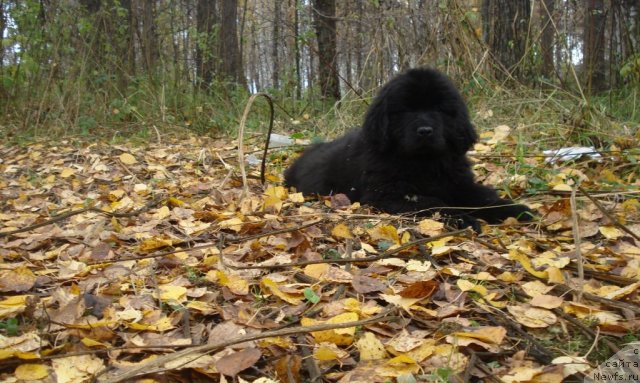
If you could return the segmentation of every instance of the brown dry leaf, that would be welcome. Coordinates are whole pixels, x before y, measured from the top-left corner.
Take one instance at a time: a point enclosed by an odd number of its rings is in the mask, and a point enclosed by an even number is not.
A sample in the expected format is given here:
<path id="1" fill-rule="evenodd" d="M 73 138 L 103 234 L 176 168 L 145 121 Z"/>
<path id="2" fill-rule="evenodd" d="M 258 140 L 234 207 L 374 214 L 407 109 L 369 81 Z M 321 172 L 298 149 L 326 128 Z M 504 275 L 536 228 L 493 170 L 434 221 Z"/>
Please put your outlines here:
<path id="1" fill-rule="evenodd" d="M 79 356 L 73 356 L 55 359 L 52 362 L 52 367 L 55 372 L 58 382 L 71 383 L 83 383 L 87 381 L 105 368 L 103 361 L 96 356 L 92 355 L 83 355 Z"/>
<path id="2" fill-rule="evenodd" d="M 428 281 L 421 281 L 415 282 L 409 285 L 399 292 L 399 295 L 404 298 L 418 298 L 422 299 L 430 296 L 437 291 L 439 287 L 439 283 L 433 279 Z"/>
<path id="3" fill-rule="evenodd" d="M 387 288 L 386 284 L 375 278 L 369 277 L 365 275 L 359 274 L 354 275 L 351 282 L 354 289 L 357 293 L 362 294 L 366 294 L 378 291 L 383 291 Z"/>
<path id="4" fill-rule="evenodd" d="M 221 373 L 228 376 L 235 377 L 240 372 L 252 366 L 261 358 L 262 354 L 260 350 L 256 348 L 248 348 L 222 357 L 215 363 L 216 369 Z"/>
<path id="5" fill-rule="evenodd" d="M 548 295 L 536 295 L 529 303 L 533 306 L 548 309 L 552 309 L 561 307 L 564 302 L 564 299 L 560 297 Z"/>
<path id="6" fill-rule="evenodd" d="M 534 328 L 544 328 L 556 323 L 557 319 L 556 315 L 552 312 L 548 310 L 540 308 L 532 307 L 528 305 L 521 305 L 515 306 L 511 305 L 506 307 L 515 320 L 527 327 Z"/>
<path id="7" fill-rule="evenodd" d="M 36 276 L 30 269 L 24 266 L 21 266 L 12 270 L 5 270 L 0 273 L 0 291 L 6 292 L 10 291 L 19 292 L 24 292 L 30 290 L 34 285 L 36 281 Z"/>
<path id="8" fill-rule="evenodd" d="M 439 235 L 443 232 L 444 226 L 443 222 L 436 221 L 432 219 L 425 219 L 418 222 L 417 228 L 418 232 L 426 236 L 434 236 Z"/>
<path id="9" fill-rule="evenodd" d="M 108 217 L 95 211 L 84 211 L 42 227 L 0 238 L 0 293 L 18 293 L 35 290 L 52 292 L 38 297 L 26 295 L 0 298 L 0 321 L 5 322 L 0 339 L 0 360 L 19 366 L 14 375 L 27 379 L 80 381 L 90 379 L 102 366 L 121 371 L 153 361 L 161 351 L 144 347 L 208 342 L 245 336 L 289 324 L 291 318 L 303 316 L 302 324 L 343 323 L 373 316 L 395 305 L 404 309 L 401 320 L 390 322 L 384 319 L 359 329 L 342 329 L 312 333 L 313 358 L 331 382 L 413 382 L 443 367 L 462 377 L 466 368 L 477 374 L 458 347 L 500 351 L 520 348 L 519 340 L 504 336 L 504 329 L 492 326 L 489 316 L 477 315 L 479 304 L 503 311 L 546 338 L 557 320 L 550 311 L 561 307 L 572 318 L 597 322 L 601 332 L 621 336 L 636 331 L 637 324 L 623 312 L 599 305 L 577 304 L 548 294 L 555 284 L 572 284 L 564 278 L 575 278 L 571 206 L 566 195 L 525 197 L 523 201 L 539 213 L 539 224 L 487 225 L 479 242 L 452 235 L 426 244 L 436 268 L 413 246 L 377 262 L 352 262 L 349 266 L 327 263 L 302 267 L 280 266 L 276 272 L 241 267 L 278 265 L 332 258 L 353 245 L 352 257 L 366 257 L 412 241 L 414 230 L 425 236 L 443 234 L 443 224 L 434 218 L 411 220 L 378 213 L 339 194 L 317 200 L 283 189 L 281 173 L 293 156 L 274 152 L 275 165 L 267 168 L 268 187 L 264 189 L 256 177 L 258 169 L 250 165 L 247 192 L 233 170 L 237 144 L 226 139 L 163 137 L 163 143 L 148 142 L 144 148 L 91 142 L 86 146 L 61 142 L 30 143 L 27 147 L 0 145 L 0 232 L 22 229 L 88 205 L 120 215 Z M 585 292 L 630 303 L 637 301 L 640 271 L 640 246 L 588 200 L 581 198 L 578 209 L 582 252 L 587 267 L 602 276 L 629 277 L 630 283 L 616 284 L 593 278 L 583 286 Z M 640 232 L 640 205 L 634 197 L 640 184 L 636 169 L 627 165 L 633 153 L 612 152 L 616 166 L 608 161 L 548 165 L 543 158 L 519 157 L 528 169 L 544 170 L 537 175 L 549 189 L 571 190 L 580 182 L 621 223 L 633 231 Z M 302 347 L 294 337 L 277 337 L 244 343 L 216 353 L 174 359 L 162 367 L 226 381 L 248 382 L 259 368 L 287 383 L 304 381 Z M 480 183 L 510 185 L 510 192 L 518 197 L 530 179 L 530 174 L 508 174 L 516 143 L 505 126 L 482 135 L 483 144 L 475 147 L 504 159 L 477 157 L 474 169 Z M 525 348 L 512 356 L 496 353 L 494 375 L 513 382 L 557 382 L 586 368 L 584 359 L 564 357 L 542 366 Z M 33 368 L 34 359 L 60 351 L 68 343 L 95 350 L 127 345 L 118 355 L 99 353 L 93 359 L 66 361 L 40 360 Z M 309 291 L 321 292 L 319 319 L 304 318 Z M 510 305 L 508 289 L 531 296 L 529 304 Z M 428 321 L 447 321 L 447 332 L 421 330 Z M 612 186 L 609 182 L 624 184 L 628 192 L 605 198 Z M 23 325 L 36 321 L 52 331 L 36 333 Z M 191 322 L 189 338 L 182 333 L 187 318 Z M 229 375 L 225 378 L 216 367 L 219 361 Z M 24 169 L 37 169 L 38 177 L 30 177 Z M 182 310 L 167 310 L 166 305 L 180 304 Z M 8 332 L 17 318 L 18 333 Z M 320 217 L 329 218 L 311 226 L 305 226 Z M 252 350 L 247 359 L 237 350 Z M 571 353 L 560 342 L 558 352 Z M 339 288 L 343 298 L 331 299 Z M 253 382 L 274 383 L 265 377 Z M 305 276 L 316 278 L 311 286 Z M 246 150 L 260 149 L 247 143 Z M 576 331 L 569 325 L 567 337 Z M 531 274 L 537 281 L 525 282 Z"/>
<path id="10" fill-rule="evenodd" d="M 300 355 L 285 355 L 276 361 L 275 365 L 275 369 L 276 375 L 279 379 L 279 383 L 300 383 L 302 382 L 300 374 L 300 370 L 302 365 L 302 359 Z M 252 382 L 256 383 L 256 381 Z"/>

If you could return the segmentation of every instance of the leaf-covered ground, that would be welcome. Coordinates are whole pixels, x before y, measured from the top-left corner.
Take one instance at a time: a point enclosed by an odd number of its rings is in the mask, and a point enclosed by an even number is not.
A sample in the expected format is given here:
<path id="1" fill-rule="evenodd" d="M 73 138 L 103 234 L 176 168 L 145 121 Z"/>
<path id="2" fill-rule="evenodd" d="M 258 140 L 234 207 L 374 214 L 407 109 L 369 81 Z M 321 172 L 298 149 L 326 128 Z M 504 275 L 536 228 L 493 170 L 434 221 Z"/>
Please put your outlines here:
<path id="1" fill-rule="evenodd" d="M 612 147 L 599 158 L 557 163 L 537 152 L 520 154 L 508 129 L 500 127 L 485 135 L 473 154 L 479 181 L 494 185 L 534 208 L 540 217 L 535 222 L 484 226 L 481 234 L 446 228 L 436 220 L 383 215 L 338 196 L 320 201 L 307 199 L 280 186 L 280 174 L 294 156 L 292 149 L 269 152 L 266 187 L 259 182 L 259 166 L 247 165 L 248 186 L 243 188 L 234 142 L 195 138 L 137 146 L 64 141 L 0 147 L 0 380 L 5 382 L 36 381 L 48 382 L 131 381 L 146 374 L 147 381 L 326 382 L 391 382 L 446 381 L 559 382 L 585 374 L 639 336 L 640 218 L 638 167 L 640 152 Z M 256 139 L 245 150 L 245 154 L 262 146 Z"/>

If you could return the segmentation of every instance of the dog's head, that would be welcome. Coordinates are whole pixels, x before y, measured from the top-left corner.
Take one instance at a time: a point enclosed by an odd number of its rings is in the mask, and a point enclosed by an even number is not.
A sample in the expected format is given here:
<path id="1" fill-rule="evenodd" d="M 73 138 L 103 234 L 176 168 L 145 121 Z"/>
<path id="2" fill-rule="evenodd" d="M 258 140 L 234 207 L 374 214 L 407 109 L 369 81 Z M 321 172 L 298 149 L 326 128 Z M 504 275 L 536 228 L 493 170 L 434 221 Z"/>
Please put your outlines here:
<path id="1" fill-rule="evenodd" d="M 367 111 L 363 129 L 365 134 L 375 148 L 381 152 L 394 152 L 400 155 L 414 157 L 423 157 L 441 156 L 445 153 L 456 155 L 464 155 L 477 140 L 477 134 L 469 119 L 467 108 L 461 96 L 453 84 L 444 74 L 432 69 L 412 69 L 394 78 L 383 87 Z"/>

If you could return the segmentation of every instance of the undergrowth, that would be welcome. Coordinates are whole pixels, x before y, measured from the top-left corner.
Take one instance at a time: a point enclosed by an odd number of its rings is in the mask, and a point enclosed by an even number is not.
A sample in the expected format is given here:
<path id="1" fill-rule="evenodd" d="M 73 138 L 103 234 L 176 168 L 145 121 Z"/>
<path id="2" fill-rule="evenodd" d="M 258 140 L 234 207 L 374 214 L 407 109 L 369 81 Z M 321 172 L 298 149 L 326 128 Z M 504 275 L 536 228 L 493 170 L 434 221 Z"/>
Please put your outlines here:
<path id="1" fill-rule="evenodd" d="M 79 89 L 86 86 L 87 78 L 70 79 L 63 85 L 46 88 L 39 93 L 17 97 L 0 109 L 4 115 L 0 127 L 0 138 L 4 141 L 22 144 L 41 139 L 61 138 L 73 136 L 86 139 L 104 139 L 115 142 L 153 140 L 159 135 L 193 134 L 213 136 L 234 136 L 249 93 L 244 89 L 217 82 L 207 89 L 194 90 L 168 84 L 161 85 L 142 77 L 132 79 L 122 93 L 106 79 L 101 82 L 89 81 L 92 91 L 74 93 L 71 89 Z M 533 89 L 524 87 L 510 89 L 485 81 L 472 80 L 460 87 L 468 103 L 472 119 L 479 131 L 489 131 L 500 125 L 507 125 L 517 132 L 519 153 L 525 153 L 571 145 L 580 145 L 606 148 L 614 144 L 623 147 L 639 135 L 637 119 L 640 114 L 637 88 L 632 86 L 613 92 L 584 99 L 574 93 L 554 88 Z M 299 99 L 290 97 L 277 90 L 268 92 L 274 100 L 276 111 L 274 131 L 319 140 L 331 139 L 361 124 L 365 112 L 376 90 L 376 88 L 358 95 L 350 90 L 337 104 L 320 98 L 317 89 L 311 88 Z M 247 129 L 251 132 L 265 132 L 268 125 L 268 108 L 265 102 L 257 102 L 248 118 Z"/>

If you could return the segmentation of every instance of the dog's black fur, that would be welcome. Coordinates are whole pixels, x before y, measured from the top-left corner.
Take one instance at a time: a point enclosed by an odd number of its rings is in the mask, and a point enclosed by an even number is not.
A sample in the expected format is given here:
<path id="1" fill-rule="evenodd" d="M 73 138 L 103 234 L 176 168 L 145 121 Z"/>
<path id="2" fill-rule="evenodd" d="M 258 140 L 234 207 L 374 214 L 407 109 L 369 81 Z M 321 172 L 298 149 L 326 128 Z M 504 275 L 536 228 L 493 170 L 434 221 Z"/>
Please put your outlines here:
<path id="1" fill-rule="evenodd" d="M 479 227 L 476 217 L 491 223 L 497 223 L 510 216 L 526 220 L 531 219 L 530 208 L 499 197 L 493 189 L 476 183 L 465 154 L 477 140 L 477 135 L 470 121 L 466 105 L 453 84 L 444 74 L 432 69 L 413 69 L 394 78 L 383 87 L 367 111 L 363 127 L 352 131 L 334 141 L 315 145 L 304 152 L 285 173 L 285 184 L 307 195 L 313 194 L 328 195 L 344 193 L 350 200 L 373 206 L 389 213 L 415 213 L 426 215 L 439 211 L 445 216 L 462 220 L 462 226 Z"/>

